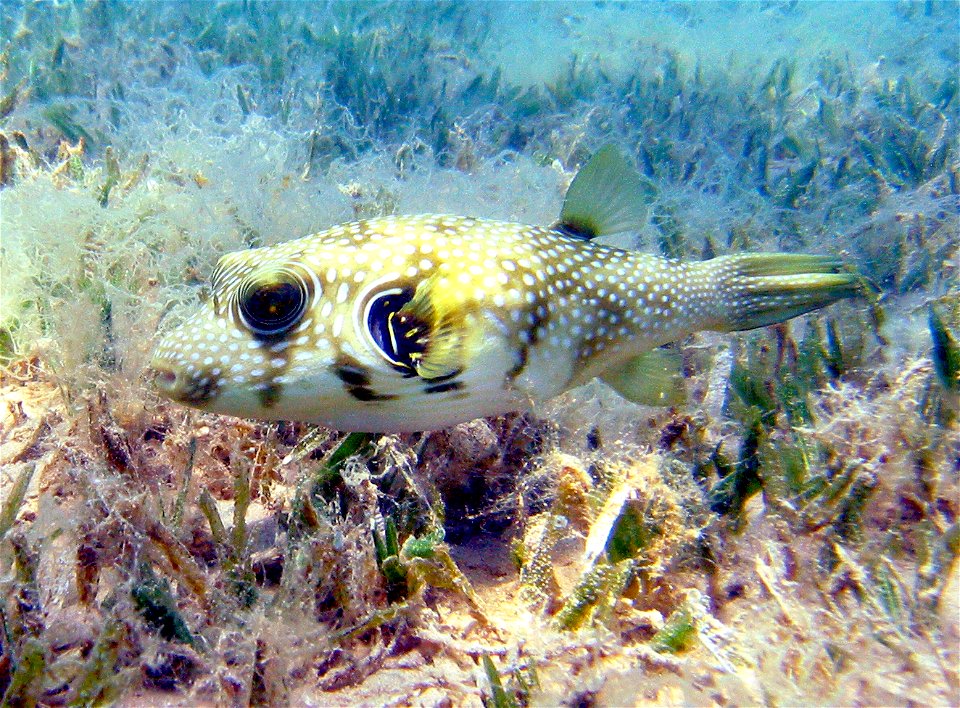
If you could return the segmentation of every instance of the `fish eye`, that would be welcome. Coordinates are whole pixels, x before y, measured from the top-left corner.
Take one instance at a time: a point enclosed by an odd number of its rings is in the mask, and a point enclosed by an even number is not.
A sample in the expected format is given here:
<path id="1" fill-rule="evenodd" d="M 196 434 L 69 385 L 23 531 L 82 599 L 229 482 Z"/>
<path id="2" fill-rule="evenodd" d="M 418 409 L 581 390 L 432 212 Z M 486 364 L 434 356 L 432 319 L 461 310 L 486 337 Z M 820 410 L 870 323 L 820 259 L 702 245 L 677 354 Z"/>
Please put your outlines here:
<path id="1" fill-rule="evenodd" d="M 287 332 L 300 322 L 306 309 L 308 291 L 304 281 L 292 273 L 283 272 L 272 275 L 269 282 L 262 278 L 253 281 L 242 289 L 239 300 L 239 312 L 244 323 L 256 336 L 264 338 L 275 338 Z"/>
<path id="2" fill-rule="evenodd" d="M 365 321 L 371 338 L 381 354 L 395 367 L 412 370 L 416 359 L 425 352 L 425 342 L 426 330 L 423 324 L 400 310 L 413 298 L 413 293 L 410 289 L 392 288 L 375 295 L 367 305 Z"/>

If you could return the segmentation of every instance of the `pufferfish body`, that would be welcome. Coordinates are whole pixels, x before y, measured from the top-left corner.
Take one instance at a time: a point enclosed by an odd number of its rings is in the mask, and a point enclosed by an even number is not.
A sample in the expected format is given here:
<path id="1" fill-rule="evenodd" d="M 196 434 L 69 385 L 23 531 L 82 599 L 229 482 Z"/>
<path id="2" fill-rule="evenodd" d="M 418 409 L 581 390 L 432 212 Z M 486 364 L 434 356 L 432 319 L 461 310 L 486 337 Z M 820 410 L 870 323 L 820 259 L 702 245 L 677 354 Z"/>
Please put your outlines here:
<path id="1" fill-rule="evenodd" d="M 212 277 L 212 296 L 192 318 L 162 338 L 151 362 L 159 392 L 186 405 L 241 417 L 314 422 L 345 431 L 398 432 L 438 429 L 475 418 L 524 409 L 599 376 L 632 401 L 667 404 L 672 396 L 660 346 L 699 330 L 740 331 L 781 321 L 861 292 L 861 279 L 830 257 L 790 254 L 740 254 L 691 263 L 636 253 L 589 240 L 595 236 L 638 228 L 644 217 L 641 179 L 616 150 L 605 147 L 582 168 L 568 190 L 559 223 L 545 227 L 447 215 L 394 216 L 357 221 L 279 245 L 230 253 L 221 258 Z"/>

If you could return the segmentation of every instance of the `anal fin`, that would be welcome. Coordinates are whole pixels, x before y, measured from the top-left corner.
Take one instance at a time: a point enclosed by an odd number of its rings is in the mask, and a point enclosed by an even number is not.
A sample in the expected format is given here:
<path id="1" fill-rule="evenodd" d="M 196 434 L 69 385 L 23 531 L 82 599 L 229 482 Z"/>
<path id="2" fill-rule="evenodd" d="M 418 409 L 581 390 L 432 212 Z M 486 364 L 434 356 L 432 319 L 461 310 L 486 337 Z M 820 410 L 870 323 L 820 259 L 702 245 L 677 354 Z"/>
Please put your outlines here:
<path id="1" fill-rule="evenodd" d="M 672 349 L 654 349 L 604 371 L 599 377 L 626 399 L 641 405 L 665 407 L 679 405 L 685 401 L 686 393 L 682 373 L 682 357 L 679 351 Z"/>

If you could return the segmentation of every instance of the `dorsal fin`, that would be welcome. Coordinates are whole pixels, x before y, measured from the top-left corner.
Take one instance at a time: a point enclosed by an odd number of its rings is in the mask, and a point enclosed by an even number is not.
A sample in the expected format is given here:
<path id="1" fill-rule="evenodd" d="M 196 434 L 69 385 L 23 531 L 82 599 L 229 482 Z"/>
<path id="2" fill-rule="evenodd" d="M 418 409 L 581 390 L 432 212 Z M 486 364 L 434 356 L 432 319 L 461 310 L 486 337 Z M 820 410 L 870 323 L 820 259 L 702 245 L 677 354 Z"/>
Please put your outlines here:
<path id="1" fill-rule="evenodd" d="M 594 154 L 575 176 L 566 194 L 557 228 L 567 233 L 587 239 L 602 235 L 640 229 L 646 218 L 646 204 L 654 188 L 642 178 L 615 146 L 607 145 Z"/>

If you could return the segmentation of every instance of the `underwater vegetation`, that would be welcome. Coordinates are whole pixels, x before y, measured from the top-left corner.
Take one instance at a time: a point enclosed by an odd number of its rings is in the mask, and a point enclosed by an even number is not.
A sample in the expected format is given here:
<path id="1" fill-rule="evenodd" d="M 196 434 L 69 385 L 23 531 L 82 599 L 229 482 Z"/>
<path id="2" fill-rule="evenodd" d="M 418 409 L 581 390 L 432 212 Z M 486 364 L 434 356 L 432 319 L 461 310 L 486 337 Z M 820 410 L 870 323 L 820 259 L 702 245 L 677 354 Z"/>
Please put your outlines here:
<path id="1" fill-rule="evenodd" d="M 483 4 L 323 3 L 130 4 L 106 2 L 3 2 L 0 11 L 0 690 L 4 706 L 129 703 L 433 703 L 504 706 L 550 704 L 957 704 L 960 700 L 960 520 L 960 188 L 957 5 L 932 2 L 870 5 L 871 21 L 901 30 L 872 62 L 829 45 L 730 62 L 699 61 L 669 34 L 732 20 L 795 27 L 823 7 L 792 3 L 728 7 L 665 4 L 647 9 L 566 5 L 531 10 L 529 21 L 567 48 L 589 40 L 594 16 L 630 25 L 638 11 L 665 39 L 625 44 L 629 62 L 609 53 L 570 50 L 544 79 L 524 75 L 501 41 L 504 8 Z M 190 411 L 158 399 L 143 376 L 157 331 L 173 325 L 207 293 L 214 262 L 225 251 L 271 244 L 356 218 L 396 213 L 446 212 L 549 224 L 571 177 L 592 152 L 612 140 L 638 166 L 650 201 L 649 223 L 622 245 L 689 260 L 754 249 L 841 254 L 876 285 L 877 295 L 770 328 L 732 335 L 698 334 L 672 346 L 683 360 L 686 402 L 662 409 L 634 406 L 597 381 L 535 410 L 422 434 L 344 434 L 301 424 L 265 424 Z"/>

